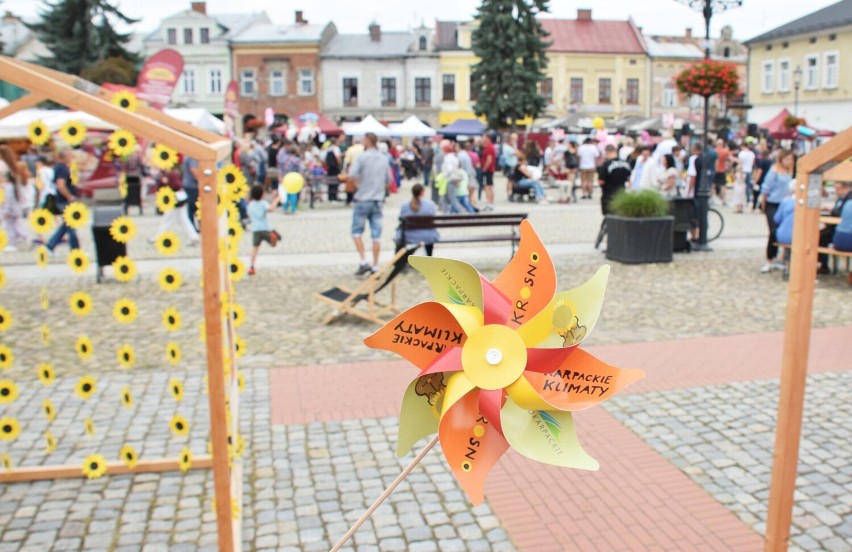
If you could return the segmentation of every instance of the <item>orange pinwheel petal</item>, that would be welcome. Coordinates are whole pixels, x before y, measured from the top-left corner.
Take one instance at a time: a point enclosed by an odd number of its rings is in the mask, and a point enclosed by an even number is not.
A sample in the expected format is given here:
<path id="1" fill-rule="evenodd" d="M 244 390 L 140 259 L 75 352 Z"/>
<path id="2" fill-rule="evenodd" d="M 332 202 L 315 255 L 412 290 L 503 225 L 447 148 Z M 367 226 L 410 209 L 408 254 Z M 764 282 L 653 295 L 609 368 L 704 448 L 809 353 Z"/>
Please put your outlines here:
<path id="1" fill-rule="evenodd" d="M 478 405 L 479 401 L 479 391 L 473 391 L 468 393 L 451 407 L 442 417 L 439 428 L 439 433 L 442 449 L 451 469 L 472 503 L 477 506 L 482 503 L 484 496 L 484 484 L 489 472 L 509 447 L 508 442 L 488 420 L 480 414 Z"/>
<path id="2" fill-rule="evenodd" d="M 513 316 L 509 318 L 507 325 L 514 329 L 531 319 L 545 308 L 551 302 L 556 290 L 557 279 L 553 263 L 545 247 L 529 222 L 525 219 L 520 226 L 520 242 L 519 249 L 509 263 L 494 281 L 494 285 L 508 298 L 513 308 Z"/>
<path id="3" fill-rule="evenodd" d="M 415 306 L 402 313 L 386 324 L 376 332 L 363 341 L 370 348 L 385 350 L 398 354 L 422 370 L 428 367 L 446 350 L 453 347 L 461 347 L 466 339 L 466 332 L 446 306 L 436 302 L 427 302 Z"/>
<path id="4" fill-rule="evenodd" d="M 560 363 L 554 362 L 555 369 L 549 374 L 525 371 L 523 375 L 534 389 L 547 403 L 560 410 L 567 411 L 577 411 L 591 407 L 610 398 L 622 389 L 643 378 L 645 374 L 642 370 L 618 368 L 607 364 L 581 349 L 577 349 Z M 558 353 L 560 349 L 554 349 L 554 354 Z"/>

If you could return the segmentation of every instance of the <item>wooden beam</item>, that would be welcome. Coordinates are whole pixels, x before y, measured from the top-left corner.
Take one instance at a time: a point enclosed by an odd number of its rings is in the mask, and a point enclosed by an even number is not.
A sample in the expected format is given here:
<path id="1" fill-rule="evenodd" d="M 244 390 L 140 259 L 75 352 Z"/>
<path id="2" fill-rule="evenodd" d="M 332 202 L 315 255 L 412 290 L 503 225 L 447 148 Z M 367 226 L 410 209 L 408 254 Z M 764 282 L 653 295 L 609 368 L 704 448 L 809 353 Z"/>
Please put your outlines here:
<path id="1" fill-rule="evenodd" d="M 807 173 L 818 172 L 826 164 L 832 162 L 842 161 L 852 157 L 852 126 L 832 138 L 827 142 L 808 153 L 797 161 L 797 167 L 798 171 Z"/>
<path id="2" fill-rule="evenodd" d="M 216 161 L 217 151 L 200 141 L 143 116 L 130 112 L 112 104 L 104 99 L 78 89 L 71 85 L 51 77 L 4 56 L 0 56 L 0 72 L 4 80 L 68 107 L 85 111 L 117 126 L 149 139 L 166 145 L 199 160 L 206 159 Z"/>
<path id="3" fill-rule="evenodd" d="M 841 181 L 852 182 L 852 161 L 848 160 L 843 162 L 842 162 L 825 172 L 823 176 L 825 180 L 836 181 Z"/>
<path id="4" fill-rule="evenodd" d="M 48 99 L 42 95 L 33 93 L 32 92 L 24 96 L 19 98 L 10 103 L 6 106 L 0 109 L 0 119 L 5 118 L 19 111 L 35 106 L 45 100 Z"/>
<path id="5" fill-rule="evenodd" d="M 9 483 L 59 479 L 80 478 L 86 477 L 82 471 L 82 465 L 46 466 L 22 467 L 0 472 L 0 483 Z M 128 468 L 123 462 L 108 462 L 106 475 L 117 475 L 176 471 L 180 470 L 180 460 L 176 458 L 167 458 L 165 459 L 139 460 L 133 469 Z M 206 455 L 193 458 L 190 469 L 209 469 L 212 465 L 212 458 Z"/>

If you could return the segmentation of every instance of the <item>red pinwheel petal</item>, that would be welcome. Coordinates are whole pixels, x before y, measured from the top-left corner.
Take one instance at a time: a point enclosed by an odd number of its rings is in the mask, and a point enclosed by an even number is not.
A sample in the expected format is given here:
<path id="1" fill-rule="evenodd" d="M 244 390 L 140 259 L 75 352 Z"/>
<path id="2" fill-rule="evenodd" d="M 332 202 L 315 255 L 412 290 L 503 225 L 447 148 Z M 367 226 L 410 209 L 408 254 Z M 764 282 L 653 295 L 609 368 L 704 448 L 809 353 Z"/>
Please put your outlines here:
<path id="1" fill-rule="evenodd" d="M 420 372 L 420 376 L 445 372 L 459 371 L 462 370 L 461 358 L 462 354 L 462 348 L 458 347 L 454 347 L 441 353 L 432 364 Z"/>
<path id="2" fill-rule="evenodd" d="M 545 247 L 529 222 L 525 220 L 520 225 L 520 245 L 514 257 L 495 280 L 494 284 L 509 301 L 512 308 L 507 325 L 514 329 L 531 319 L 549 304 L 555 294 L 557 281 L 554 265 Z"/>
<path id="3" fill-rule="evenodd" d="M 547 403 L 560 410 L 567 411 L 577 411 L 591 407 L 610 398 L 623 388 L 643 378 L 645 374 L 642 370 L 617 368 L 603 362 L 581 349 L 575 349 L 553 372 L 545 374 L 526 370 L 523 375 L 534 389 Z"/>
<path id="4" fill-rule="evenodd" d="M 442 417 L 439 428 L 439 436 L 444 454 L 454 474 L 474 506 L 481 504 L 484 498 L 484 484 L 489 472 L 509 447 L 508 443 L 495 427 L 478 411 L 479 392 L 474 390 L 455 403 Z"/>
<path id="5" fill-rule="evenodd" d="M 493 424 L 502 436 L 501 417 L 501 410 L 505 401 L 505 393 L 502 389 L 494 390 L 488 390 L 480 389 L 479 396 L 479 410 L 489 423 Z"/>
<path id="6" fill-rule="evenodd" d="M 432 365 L 442 352 L 454 347 L 462 347 L 467 337 L 461 325 L 445 306 L 436 302 L 426 302 L 415 306 L 402 313 L 386 324 L 376 332 L 363 341 L 368 347 L 385 350 L 398 354 L 422 370 Z"/>
<path id="7" fill-rule="evenodd" d="M 484 322 L 485 325 L 496 324 L 505 325 L 511 314 L 511 304 L 504 294 L 491 282 L 486 278 L 480 274 L 480 279 L 482 287 Z"/>
<path id="8" fill-rule="evenodd" d="M 527 362 L 525 370 L 535 372 L 547 374 L 551 373 L 557 369 L 577 348 L 577 346 L 548 349 L 537 349 L 535 348 L 527 349 Z"/>

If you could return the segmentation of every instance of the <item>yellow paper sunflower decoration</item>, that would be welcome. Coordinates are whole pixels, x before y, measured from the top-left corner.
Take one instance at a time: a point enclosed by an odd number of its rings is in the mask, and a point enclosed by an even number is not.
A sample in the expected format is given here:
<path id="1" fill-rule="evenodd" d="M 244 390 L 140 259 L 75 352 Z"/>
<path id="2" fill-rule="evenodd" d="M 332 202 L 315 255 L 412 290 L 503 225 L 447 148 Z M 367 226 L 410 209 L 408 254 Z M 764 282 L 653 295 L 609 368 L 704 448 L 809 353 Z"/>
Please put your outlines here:
<path id="1" fill-rule="evenodd" d="M 49 386 L 53 384 L 55 380 L 55 372 L 53 366 L 49 363 L 40 363 L 37 368 L 37 375 L 40 382 L 45 386 Z"/>
<path id="2" fill-rule="evenodd" d="M 5 272 L 1 266 L 0 268 L 0 288 L 1 288 L 5 287 L 6 281 L 6 276 Z"/>
<path id="3" fill-rule="evenodd" d="M 40 146 L 46 144 L 50 138 L 50 133 L 46 125 L 40 120 L 31 122 L 28 128 L 28 136 L 33 145 Z"/>
<path id="4" fill-rule="evenodd" d="M 169 389 L 170 393 L 175 400 L 175 401 L 179 402 L 183 400 L 184 389 L 181 381 L 173 377 L 169 382 Z"/>
<path id="5" fill-rule="evenodd" d="M 181 352 L 178 344 L 173 342 L 168 342 L 166 348 L 166 353 L 167 361 L 171 364 L 175 366 L 179 364 L 181 356 Z"/>
<path id="6" fill-rule="evenodd" d="M 87 130 L 85 126 L 78 121 L 67 121 L 60 129 L 59 134 L 65 143 L 71 146 L 76 146 L 82 143 L 86 136 Z"/>
<path id="7" fill-rule="evenodd" d="M 56 416 L 56 410 L 51 400 L 47 399 L 42 402 L 42 410 L 48 422 L 52 422 Z"/>
<path id="8" fill-rule="evenodd" d="M 136 112 L 139 104 L 139 101 L 134 93 L 128 90 L 121 90 L 112 94 L 111 103 L 128 111 L 132 112 Z"/>
<path id="9" fill-rule="evenodd" d="M 244 375 L 242 371 L 237 371 L 237 379 L 238 389 L 239 393 L 243 393 L 245 389 L 246 384 Z"/>
<path id="10" fill-rule="evenodd" d="M 176 234 L 172 232 L 164 232 L 157 237 L 155 241 L 155 248 L 163 255 L 173 255 L 179 248 L 180 242 Z"/>
<path id="11" fill-rule="evenodd" d="M 95 378 L 87 375 L 80 378 L 75 386 L 75 393 L 77 397 L 83 400 L 87 400 L 97 391 L 97 383 Z"/>
<path id="12" fill-rule="evenodd" d="M 68 227 L 76 230 L 81 228 L 89 222 L 89 211 L 87 207 L 78 201 L 76 201 L 69 204 L 65 209 L 63 213 L 63 218 Z"/>
<path id="13" fill-rule="evenodd" d="M 13 465 L 10 455 L 5 452 L 0 456 L 0 465 L 7 471 L 12 471 Z"/>
<path id="14" fill-rule="evenodd" d="M 48 265 L 49 259 L 49 255 L 47 247 L 41 244 L 36 250 L 36 263 L 39 268 L 44 268 Z"/>
<path id="15" fill-rule="evenodd" d="M 242 358 L 246 351 L 246 344 L 244 339 L 235 336 L 234 347 L 235 355 L 237 359 Z"/>
<path id="16" fill-rule="evenodd" d="M 42 342 L 47 346 L 50 342 L 50 328 L 47 324 L 42 324 L 40 328 Z"/>
<path id="17" fill-rule="evenodd" d="M 130 445 L 125 445 L 120 449 L 119 456 L 120 460 L 131 470 L 135 468 L 137 464 L 138 460 L 138 455 L 135 449 Z"/>
<path id="18" fill-rule="evenodd" d="M 93 454 L 88 456 L 87 456 L 83 462 L 82 469 L 82 473 L 89 479 L 97 479 L 107 473 L 107 464 L 103 456 L 99 454 Z"/>
<path id="19" fill-rule="evenodd" d="M 127 197 L 128 189 L 126 172 L 122 171 L 119 176 L 119 186 L 118 186 L 121 199 L 125 199 Z"/>
<path id="20" fill-rule="evenodd" d="M 203 320 L 199 324 L 199 338 L 202 343 L 206 343 L 206 324 Z"/>
<path id="21" fill-rule="evenodd" d="M 2 250 L 6 248 L 8 244 L 8 237 L 5 231 L 0 230 L 0 250 Z M 4 198 L 0 197 L 0 201 Z M 2 195 L 2 192 L 0 192 L 0 195 Z"/>
<path id="22" fill-rule="evenodd" d="M 0 332 L 5 332 L 11 327 L 13 322 L 13 318 L 11 312 L 4 308 L 0 306 Z"/>
<path id="23" fill-rule="evenodd" d="M 175 414 L 170 421 L 169 425 L 172 433 L 178 436 L 186 436 L 189 432 L 189 424 L 185 417 L 179 414 Z"/>
<path id="24" fill-rule="evenodd" d="M 232 164 L 228 164 L 221 168 L 217 173 L 217 183 L 220 188 L 226 189 L 236 185 L 240 185 L 244 184 L 246 180 L 244 175 L 239 168 Z"/>
<path id="25" fill-rule="evenodd" d="M 118 256 L 112 264 L 116 280 L 120 282 L 130 282 L 136 275 L 136 271 L 135 262 L 127 256 Z"/>
<path id="26" fill-rule="evenodd" d="M 0 369 L 4 370 L 9 368 L 13 365 L 14 359 L 14 355 L 12 351 L 8 346 L 4 345 L 0 345 Z"/>
<path id="27" fill-rule="evenodd" d="M 42 287 L 40 294 L 40 305 L 42 310 L 45 311 L 49 308 L 49 298 L 48 293 L 46 287 Z"/>
<path id="28" fill-rule="evenodd" d="M 117 351 L 117 359 L 121 367 L 126 368 L 132 368 L 135 363 L 135 356 L 133 348 L 127 344 L 123 344 Z"/>
<path id="29" fill-rule="evenodd" d="M 192 462 L 192 455 L 189 447 L 185 447 L 181 452 L 179 460 L 179 466 L 181 471 L 185 473 L 191 468 Z"/>
<path id="30" fill-rule="evenodd" d="M 55 451 L 57 443 L 56 439 L 51 432 L 46 432 L 44 436 L 46 445 L 45 452 L 48 455 L 52 454 Z"/>
<path id="31" fill-rule="evenodd" d="M 168 307 L 163 311 L 162 318 L 163 323 L 167 330 L 171 332 L 177 331 L 181 325 L 181 319 L 180 312 L 176 308 L 172 307 Z"/>
<path id="32" fill-rule="evenodd" d="M 89 260 L 87 255 L 80 249 L 73 249 L 69 254 L 67 258 L 67 263 L 73 272 L 80 274 L 85 273 L 89 265 Z"/>
<path id="33" fill-rule="evenodd" d="M 125 408 L 129 409 L 133 407 L 134 403 L 134 399 L 132 393 L 128 387 L 124 387 L 121 392 L 121 403 Z"/>
<path id="34" fill-rule="evenodd" d="M 158 281 L 161 288 L 162 289 L 167 292 L 173 292 L 180 288 L 182 282 L 182 278 L 180 272 L 173 268 L 167 268 L 162 269 L 159 275 Z"/>
<path id="35" fill-rule="evenodd" d="M 91 437 L 95 436 L 96 432 L 94 422 L 92 418 L 86 417 L 84 420 L 84 431 L 87 436 Z"/>
<path id="36" fill-rule="evenodd" d="M 8 417 L 0 418 L 0 440 L 5 441 L 11 441 L 17 438 L 20 432 L 20 426 L 15 418 Z"/>
<path id="37" fill-rule="evenodd" d="M 232 281 L 235 282 L 241 281 L 245 277 L 246 271 L 245 264 L 238 258 L 235 257 L 230 261 L 229 266 L 229 275 Z"/>
<path id="38" fill-rule="evenodd" d="M 230 314 L 235 328 L 238 328 L 242 325 L 246 318 L 245 311 L 241 305 L 237 303 L 229 303 L 228 305 Z"/>
<path id="39" fill-rule="evenodd" d="M 176 151 L 162 144 L 157 144 L 154 148 L 151 157 L 152 164 L 157 168 L 161 170 L 169 170 L 178 162 L 178 156 Z"/>
<path id="40" fill-rule="evenodd" d="M 51 231 L 54 225 L 54 215 L 46 209 L 40 208 L 35 210 L 29 215 L 28 220 L 30 225 L 34 232 L 39 235 L 45 234 Z"/>
<path id="41" fill-rule="evenodd" d="M 117 242 L 126 244 L 136 235 L 136 225 L 128 216 L 120 216 L 113 220 L 110 226 L 110 234 L 115 241 Z"/>
<path id="42" fill-rule="evenodd" d="M 93 352 L 92 342 L 90 338 L 86 336 L 80 336 L 75 343 L 75 350 L 78 356 L 82 360 L 86 360 L 90 358 Z"/>
<path id="43" fill-rule="evenodd" d="M 69 300 L 69 305 L 72 313 L 78 316 L 85 316 L 89 314 L 92 308 L 92 299 L 86 292 L 79 291 L 72 294 Z"/>
<path id="44" fill-rule="evenodd" d="M 11 404 L 17 399 L 19 394 L 17 385 L 11 380 L 0 380 L 0 404 Z"/>
<path id="45" fill-rule="evenodd" d="M 120 157 L 124 157 L 130 155 L 134 151 L 137 142 L 135 136 L 131 133 L 125 130 L 115 130 L 110 136 L 108 144 L 115 156 Z"/>
<path id="46" fill-rule="evenodd" d="M 169 186 L 163 186 L 157 191 L 156 198 L 156 205 L 159 211 L 165 213 L 169 212 L 174 208 L 177 201 L 175 193 Z"/>
<path id="47" fill-rule="evenodd" d="M 70 163 L 69 166 L 70 179 L 72 184 L 77 185 L 79 182 L 79 165 L 75 157 Z"/>
<path id="48" fill-rule="evenodd" d="M 138 313 L 138 309 L 135 302 L 126 298 L 117 299 L 113 309 L 113 314 L 115 318 L 119 323 L 126 324 L 132 323 L 136 318 Z"/>

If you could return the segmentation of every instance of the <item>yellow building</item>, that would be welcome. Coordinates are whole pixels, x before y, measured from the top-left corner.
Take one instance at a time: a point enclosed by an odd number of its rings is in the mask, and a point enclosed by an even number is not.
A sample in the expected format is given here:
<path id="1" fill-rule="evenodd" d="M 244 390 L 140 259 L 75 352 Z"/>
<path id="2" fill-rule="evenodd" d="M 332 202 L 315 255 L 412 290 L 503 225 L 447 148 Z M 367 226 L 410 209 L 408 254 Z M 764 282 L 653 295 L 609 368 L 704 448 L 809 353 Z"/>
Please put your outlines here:
<path id="1" fill-rule="evenodd" d="M 770 120 L 784 108 L 807 120 L 808 124 L 816 128 L 841 131 L 852 125 L 852 71 L 848 60 L 852 58 L 852 0 L 845 0 L 786 24 L 745 42 L 749 49 L 749 103 L 753 106 L 748 116 L 750 122 L 760 124 Z"/>
<path id="2" fill-rule="evenodd" d="M 471 91 L 470 81 L 471 67 L 479 61 L 471 49 L 473 31 L 477 27 L 477 22 L 445 22 L 439 21 L 437 25 L 436 38 L 436 48 L 439 52 L 439 68 L 440 102 L 439 125 L 445 126 L 459 119 L 471 119 L 476 118 L 473 107 L 477 91 Z"/>

